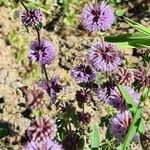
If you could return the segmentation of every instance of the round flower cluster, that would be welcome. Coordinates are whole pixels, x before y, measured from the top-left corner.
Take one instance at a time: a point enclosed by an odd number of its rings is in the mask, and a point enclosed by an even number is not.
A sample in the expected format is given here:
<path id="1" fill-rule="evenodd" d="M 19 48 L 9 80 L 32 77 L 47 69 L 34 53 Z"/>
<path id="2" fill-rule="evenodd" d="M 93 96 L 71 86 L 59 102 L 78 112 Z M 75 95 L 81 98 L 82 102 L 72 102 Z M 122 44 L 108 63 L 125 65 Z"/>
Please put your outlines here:
<path id="1" fill-rule="evenodd" d="M 62 145 L 58 144 L 56 141 L 48 139 L 45 140 L 41 142 L 37 142 L 33 141 L 27 142 L 27 143 L 23 149 L 24 150 L 63 150 Z"/>
<path id="2" fill-rule="evenodd" d="M 105 72 L 111 72 L 116 70 L 118 66 L 122 63 L 122 56 L 121 54 L 117 49 L 114 44 L 108 43 L 103 41 L 103 43 L 100 43 L 93 46 L 89 49 L 88 56 L 89 62 L 96 71 Z"/>
<path id="3" fill-rule="evenodd" d="M 115 75 L 117 83 L 126 85 L 127 86 L 131 85 L 134 81 L 135 79 L 134 74 L 135 73 L 130 70 L 131 69 L 119 68 L 117 73 Z"/>
<path id="4" fill-rule="evenodd" d="M 28 90 L 26 94 L 26 102 L 28 107 L 33 108 L 38 107 L 42 102 L 43 96 L 44 98 L 44 93 L 45 93 L 43 89 L 39 87 L 35 86 L 34 87 L 32 90 Z"/>
<path id="5" fill-rule="evenodd" d="M 49 41 L 45 40 L 41 40 L 39 44 L 39 42 L 38 39 L 37 41 L 33 41 L 30 46 L 29 56 L 28 54 L 29 59 L 39 62 L 41 65 L 50 64 L 54 59 L 56 55 L 56 52 L 54 47 Z"/>
<path id="6" fill-rule="evenodd" d="M 87 112 L 88 113 L 78 112 L 78 117 L 80 122 L 82 122 L 82 123 L 87 125 L 88 124 L 90 123 L 91 119 L 91 114 Z"/>
<path id="7" fill-rule="evenodd" d="M 23 24 L 23 25 L 28 26 L 34 27 L 38 25 L 42 20 L 42 13 L 39 9 L 36 9 L 32 10 L 24 10 L 21 14 L 21 20 Z"/>
<path id="8" fill-rule="evenodd" d="M 136 81 L 139 85 L 140 84 L 141 87 L 150 87 L 150 74 L 149 70 L 143 67 L 139 68 L 141 69 L 135 71 L 135 83 Z"/>
<path id="9" fill-rule="evenodd" d="M 104 102 L 114 107 L 115 108 L 119 109 L 117 110 L 121 110 L 123 111 L 127 109 L 128 109 L 127 105 L 124 100 L 117 86 L 115 86 L 110 88 L 108 87 L 103 87 L 105 88 L 100 87 L 98 88 L 97 93 L 97 97 Z M 133 99 L 134 103 L 138 104 L 140 99 L 140 94 L 130 87 L 126 86 L 125 88 L 131 97 Z"/>
<path id="10" fill-rule="evenodd" d="M 55 123 L 54 120 L 42 117 L 39 117 L 33 122 L 31 124 L 28 128 L 27 130 L 27 134 L 29 138 L 29 140 L 24 147 L 23 150 L 55 150 L 55 149 L 59 150 L 63 150 L 62 146 L 57 143 L 57 142 L 53 140 L 55 136 L 57 128 Z"/>
<path id="11" fill-rule="evenodd" d="M 82 13 L 81 21 L 86 30 L 93 32 L 91 31 L 100 31 L 100 30 L 104 31 L 111 28 L 112 24 L 114 23 L 115 19 L 114 13 L 111 7 L 112 6 L 107 5 L 106 2 L 102 2 L 101 4 L 90 4 L 86 6 L 85 7 L 83 10 L 83 15 Z"/>
<path id="12" fill-rule="evenodd" d="M 38 118 L 33 122 L 31 124 L 28 128 L 27 131 L 28 137 L 34 141 L 40 142 L 41 141 L 45 140 L 46 138 L 53 139 L 55 136 L 57 129 L 57 127 L 54 121 L 54 120 L 46 118 L 40 117 Z"/>
<path id="13" fill-rule="evenodd" d="M 91 68 L 89 67 L 91 66 L 86 66 L 82 64 L 81 64 L 77 67 L 73 67 L 75 68 L 71 69 L 71 75 L 73 79 L 79 83 L 86 83 L 90 82 L 94 80 L 96 76 L 96 72 Z"/>
<path id="14" fill-rule="evenodd" d="M 129 111 L 125 111 L 120 113 L 112 119 L 110 127 L 110 131 L 112 135 L 116 138 L 117 138 L 118 142 L 123 142 L 123 141 L 125 137 L 125 135 L 126 135 L 131 123 L 132 119 L 132 117 Z"/>
<path id="15" fill-rule="evenodd" d="M 49 95 L 50 92 L 50 97 L 53 103 L 54 102 L 55 102 L 57 98 L 57 93 L 58 93 L 62 90 L 63 90 L 64 87 L 61 85 L 60 78 L 57 76 L 55 76 L 51 78 L 48 82 L 45 80 L 41 81 L 38 83 L 39 87 L 43 88 Z M 48 84 L 50 89 L 48 89 L 47 83 Z"/>
<path id="16" fill-rule="evenodd" d="M 91 102 L 93 98 L 92 99 L 92 95 L 91 91 L 87 91 L 89 90 L 85 91 L 81 89 L 80 91 L 76 91 L 76 95 L 75 95 L 78 102 L 83 102 L 90 103 Z"/>

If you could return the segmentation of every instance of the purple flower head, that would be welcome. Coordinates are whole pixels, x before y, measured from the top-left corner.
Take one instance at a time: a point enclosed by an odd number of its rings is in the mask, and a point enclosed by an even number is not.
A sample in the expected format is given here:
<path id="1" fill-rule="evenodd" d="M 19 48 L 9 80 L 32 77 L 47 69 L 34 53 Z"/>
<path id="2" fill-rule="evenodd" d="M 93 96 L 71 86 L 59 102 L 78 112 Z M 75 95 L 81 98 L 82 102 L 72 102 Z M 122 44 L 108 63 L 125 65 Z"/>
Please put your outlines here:
<path id="1" fill-rule="evenodd" d="M 40 42 L 40 46 L 38 41 L 33 41 L 30 46 L 30 47 L 29 56 L 28 54 L 29 59 L 39 62 L 41 65 L 50 64 L 54 59 L 56 55 L 56 52 L 54 47 L 49 41 L 45 40 L 41 40 Z"/>
<path id="2" fill-rule="evenodd" d="M 117 83 L 126 85 L 127 86 L 131 85 L 134 81 L 134 74 L 130 69 L 120 68 L 116 74 L 116 77 Z"/>
<path id="3" fill-rule="evenodd" d="M 117 88 L 117 91 L 113 89 L 113 90 L 110 88 L 104 87 L 106 88 L 99 87 L 97 91 L 97 97 L 105 103 L 106 103 L 114 107 L 115 108 L 123 110 L 127 109 L 126 108 L 126 106 L 123 100 L 122 99 L 120 92 L 119 92 Z M 112 95 L 112 94 L 113 91 L 113 94 L 116 94 L 114 95 Z"/>
<path id="4" fill-rule="evenodd" d="M 91 31 L 100 31 L 100 30 L 104 31 L 111 28 L 112 24 L 114 23 L 115 19 L 114 13 L 110 5 L 107 5 L 106 2 L 102 2 L 101 4 L 90 4 L 84 7 L 86 8 L 83 9 L 82 18 L 81 16 L 81 21 L 86 30 L 93 32 Z"/>
<path id="5" fill-rule="evenodd" d="M 96 76 L 96 72 L 91 68 L 89 67 L 91 66 L 86 66 L 82 64 L 81 64 L 77 67 L 73 67 L 75 68 L 71 69 L 71 75 L 73 79 L 79 83 L 88 83 L 94 80 Z"/>
<path id="6" fill-rule="evenodd" d="M 29 11 L 25 10 L 21 13 L 21 20 L 24 25 L 27 26 L 35 27 L 36 26 L 42 21 L 42 13 L 39 9 L 36 9 L 32 10 L 27 10 Z"/>
<path id="7" fill-rule="evenodd" d="M 115 108 L 119 109 L 117 110 L 121 110 L 123 111 L 127 109 L 128 109 L 127 104 L 126 104 L 124 99 L 121 94 L 117 86 L 115 86 L 110 88 L 108 87 L 104 87 L 104 88 L 102 87 L 98 88 L 97 93 L 97 97 L 104 102 L 114 107 Z M 130 87 L 126 86 L 125 88 L 135 103 L 138 104 L 140 99 L 140 94 Z"/>
<path id="8" fill-rule="evenodd" d="M 149 69 L 147 69 L 143 67 L 139 68 L 141 69 L 135 71 L 135 81 L 143 87 L 150 87 L 150 73 Z"/>
<path id="9" fill-rule="evenodd" d="M 32 90 L 28 90 L 26 94 L 26 102 L 28 107 L 33 108 L 38 107 L 41 103 L 44 96 L 44 90 L 42 88 L 35 86 L 34 87 Z"/>
<path id="10" fill-rule="evenodd" d="M 123 142 L 124 139 L 127 133 L 132 120 L 132 117 L 129 111 L 125 111 L 120 113 L 118 115 L 111 120 L 110 131 L 112 135 L 116 138 L 119 143 L 122 142 Z"/>
<path id="11" fill-rule="evenodd" d="M 52 102 L 55 102 L 57 98 L 57 93 L 58 93 L 62 90 L 63 90 L 64 87 L 61 85 L 60 78 L 57 76 L 55 76 L 51 78 L 48 83 L 50 88 L 50 92 L 48 90 L 47 81 L 45 80 L 39 82 L 38 85 L 44 89 L 44 91 L 45 89 L 47 93 L 50 93 L 50 97 L 51 97 Z"/>
<path id="12" fill-rule="evenodd" d="M 92 99 L 92 95 L 91 91 L 87 90 L 85 91 L 81 89 L 82 90 L 76 91 L 76 95 L 75 95 L 78 102 L 85 102 L 90 103 L 91 102 L 93 98 Z"/>
<path id="13" fill-rule="evenodd" d="M 78 117 L 80 122 L 82 122 L 82 123 L 87 125 L 88 124 L 90 123 L 91 119 L 91 114 L 87 112 L 88 113 L 78 112 Z"/>
<path id="14" fill-rule="evenodd" d="M 104 44 L 97 44 L 93 46 L 89 49 L 88 56 L 89 62 L 95 70 L 103 72 L 111 72 L 117 69 L 117 68 L 122 62 L 121 53 L 116 49 L 115 45 L 110 43 L 104 42 L 102 43 Z"/>
<path id="15" fill-rule="evenodd" d="M 27 131 L 27 133 L 30 139 L 32 139 L 34 141 L 40 142 L 47 139 L 47 138 L 52 139 L 54 138 L 57 130 L 57 127 L 54 121 L 54 120 L 46 118 L 40 117 L 38 118 L 32 123 L 31 124 L 28 128 Z"/>
<path id="16" fill-rule="evenodd" d="M 63 150 L 62 145 L 59 144 L 55 141 L 49 140 L 51 139 L 46 139 L 46 140 L 39 142 L 33 141 L 33 140 L 27 143 L 23 149 L 24 150 Z"/>
<path id="17" fill-rule="evenodd" d="M 27 142 L 25 146 L 24 146 L 22 150 L 39 150 L 39 147 L 37 143 L 38 142 L 32 141 L 28 142 Z"/>

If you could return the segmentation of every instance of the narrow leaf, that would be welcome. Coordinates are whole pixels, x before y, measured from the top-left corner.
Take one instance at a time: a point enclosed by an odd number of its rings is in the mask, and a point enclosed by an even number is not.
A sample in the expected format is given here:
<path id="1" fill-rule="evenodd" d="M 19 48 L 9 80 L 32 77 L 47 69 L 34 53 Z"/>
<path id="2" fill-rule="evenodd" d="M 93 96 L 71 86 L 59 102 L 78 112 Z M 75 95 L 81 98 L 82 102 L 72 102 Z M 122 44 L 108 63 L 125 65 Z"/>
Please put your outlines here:
<path id="1" fill-rule="evenodd" d="M 129 18 L 124 17 L 125 21 L 130 25 L 139 31 L 145 34 L 150 35 L 150 28 L 146 27 L 141 24 L 129 19 Z"/>
<path id="2" fill-rule="evenodd" d="M 131 112 L 135 112 L 137 108 L 137 104 L 135 104 L 131 97 L 126 90 L 124 86 L 120 85 L 118 86 L 125 100 L 128 105 L 129 108 Z"/>
<path id="3" fill-rule="evenodd" d="M 123 145 L 122 148 L 122 150 L 126 150 L 126 149 L 129 145 L 130 143 L 133 139 L 139 126 L 139 123 L 138 122 L 141 117 L 142 111 L 143 113 L 143 108 L 139 107 L 135 113 L 134 117 L 133 115 L 133 120 L 129 128 L 128 132 L 122 145 Z"/>
<path id="4" fill-rule="evenodd" d="M 106 35 L 105 40 L 111 42 L 126 42 L 129 41 L 127 42 L 134 40 L 140 40 L 144 39 L 142 40 L 150 39 L 150 37 L 149 36 L 139 32 L 135 33 L 130 34 L 132 33 L 126 34 L 115 35 L 107 36 Z"/>
<path id="5" fill-rule="evenodd" d="M 120 49 L 135 48 L 139 47 L 138 48 L 150 47 L 150 36 L 146 35 L 142 33 L 138 32 L 139 33 L 129 34 L 123 34 L 115 36 L 107 36 L 105 37 L 105 41 L 109 42 L 113 42 L 117 44 L 115 45 Z"/>
<path id="6" fill-rule="evenodd" d="M 117 150 L 122 150 L 123 145 L 121 143 L 117 148 Z"/>
<path id="7" fill-rule="evenodd" d="M 144 134 L 146 132 L 144 120 L 145 119 L 141 118 L 140 123 L 138 129 L 138 131 L 142 134 Z"/>
<path id="8" fill-rule="evenodd" d="M 100 142 L 99 130 L 98 125 L 94 125 L 92 126 L 91 139 L 91 148 L 99 148 Z"/>

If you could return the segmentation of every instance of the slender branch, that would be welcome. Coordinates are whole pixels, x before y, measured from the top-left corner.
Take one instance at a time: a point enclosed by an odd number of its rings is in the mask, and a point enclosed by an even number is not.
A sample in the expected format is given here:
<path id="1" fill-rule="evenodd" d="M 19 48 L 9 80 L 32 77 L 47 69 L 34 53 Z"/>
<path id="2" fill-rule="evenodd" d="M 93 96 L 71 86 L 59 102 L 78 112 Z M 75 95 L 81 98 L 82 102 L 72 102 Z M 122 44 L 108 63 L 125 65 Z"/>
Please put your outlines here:
<path id="1" fill-rule="evenodd" d="M 39 47 L 41 47 L 41 42 L 40 33 L 40 29 L 39 31 L 38 27 L 35 26 L 35 29 L 37 33 L 38 39 Z"/>
<path id="2" fill-rule="evenodd" d="M 49 83 L 49 79 L 48 76 L 45 65 L 42 65 L 42 68 L 44 72 L 46 78 L 48 91 L 49 97 L 50 95 L 50 87 L 48 83 Z"/>
<path id="3" fill-rule="evenodd" d="M 22 1 L 23 0 L 20 1 L 22 5 L 26 10 L 26 11 L 30 11 L 28 9 Z"/>

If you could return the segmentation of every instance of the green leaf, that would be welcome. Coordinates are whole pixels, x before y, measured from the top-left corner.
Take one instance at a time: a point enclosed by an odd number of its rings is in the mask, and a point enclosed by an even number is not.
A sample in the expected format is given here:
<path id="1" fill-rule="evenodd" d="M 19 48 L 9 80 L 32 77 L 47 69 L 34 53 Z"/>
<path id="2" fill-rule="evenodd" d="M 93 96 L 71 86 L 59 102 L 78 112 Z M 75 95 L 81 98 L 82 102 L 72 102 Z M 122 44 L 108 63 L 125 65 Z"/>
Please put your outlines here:
<path id="1" fill-rule="evenodd" d="M 37 117 L 35 118 L 40 118 L 38 117 L 42 116 L 42 112 L 39 110 L 38 110 L 34 112 L 34 115 Z"/>
<path id="2" fill-rule="evenodd" d="M 129 34 L 131 33 L 126 34 L 122 34 L 115 36 L 117 35 L 113 36 L 115 35 L 111 36 L 106 36 L 105 39 L 106 41 L 113 42 L 128 42 L 126 41 L 130 42 L 128 41 L 139 40 L 146 40 L 150 39 L 150 37 L 149 36 L 139 32 L 135 32 L 137 33 Z"/>
<path id="3" fill-rule="evenodd" d="M 120 49 L 125 49 L 138 48 L 149 48 L 150 46 L 150 40 L 145 41 L 147 40 L 140 41 L 142 40 L 135 40 L 137 41 L 126 42 L 116 43 L 117 48 Z"/>
<path id="4" fill-rule="evenodd" d="M 128 132 L 122 145 L 122 149 L 120 150 L 126 150 L 126 149 L 129 145 L 130 143 L 133 139 L 139 126 L 139 121 L 141 117 L 142 111 L 143 113 L 143 108 L 139 107 L 136 111 L 133 117 L 133 120 L 129 128 Z"/>
<path id="5" fill-rule="evenodd" d="M 139 31 L 147 35 L 150 35 L 150 28 L 146 27 L 141 24 L 129 19 L 129 18 L 124 17 L 125 21 L 130 25 Z"/>
<path id="6" fill-rule="evenodd" d="M 113 42 L 116 43 L 116 46 L 121 49 L 133 48 L 137 48 L 150 47 L 150 36 L 144 34 L 144 33 L 136 32 L 138 33 L 130 34 L 123 34 L 115 36 L 107 36 L 105 37 L 105 41 L 109 42 Z"/>
<path id="7" fill-rule="evenodd" d="M 141 118 L 140 123 L 138 129 L 138 130 L 141 134 L 145 134 L 146 130 L 144 120 L 145 119 Z"/>
<path id="8" fill-rule="evenodd" d="M 91 146 L 92 150 L 94 148 L 99 148 L 100 142 L 100 138 L 98 125 L 94 125 L 92 126 L 91 139 Z"/>
<path id="9" fill-rule="evenodd" d="M 120 85 L 118 86 L 120 91 L 121 91 L 121 93 L 123 96 L 125 100 L 128 105 L 129 108 L 131 112 L 135 112 L 137 108 L 138 105 L 134 103 L 134 102 L 131 97 L 128 93 L 124 86 Z"/>
<path id="10" fill-rule="evenodd" d="M 120 17 L 121 17 L 125 14 L 125 10 L 121 9 L 117 9 L 116 11 L 116 15 Z"/>
<path id="11" fill-rule="evenodd" d="M 131 45 L 127 42 L 122 42 L 124 43 L 116 43 L 116 47 L 119 49 L 127 49 L 136 48 L 136 47 Z"/>
<path id="12" fill-rule="evenodd" d="M 6 128 L 0 128 L 0 139 L 8 135 L 8 129 Z"/>
<path id="13" fill-rule="evenodd" d="M 121 143 L 117 148 L 117 150 L 122 150 L 123 146 Z"/>

